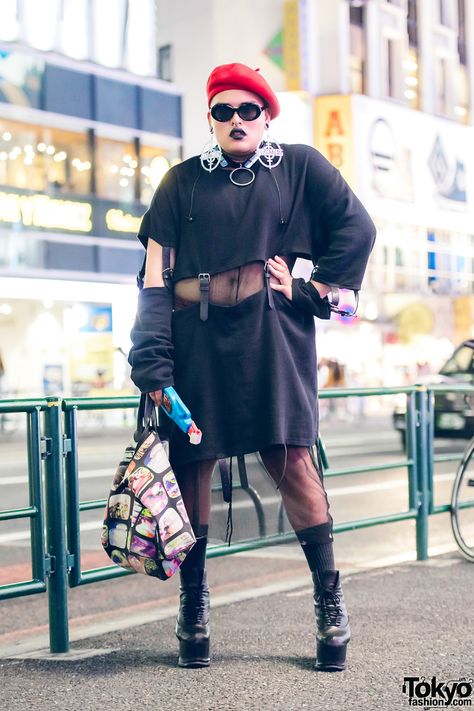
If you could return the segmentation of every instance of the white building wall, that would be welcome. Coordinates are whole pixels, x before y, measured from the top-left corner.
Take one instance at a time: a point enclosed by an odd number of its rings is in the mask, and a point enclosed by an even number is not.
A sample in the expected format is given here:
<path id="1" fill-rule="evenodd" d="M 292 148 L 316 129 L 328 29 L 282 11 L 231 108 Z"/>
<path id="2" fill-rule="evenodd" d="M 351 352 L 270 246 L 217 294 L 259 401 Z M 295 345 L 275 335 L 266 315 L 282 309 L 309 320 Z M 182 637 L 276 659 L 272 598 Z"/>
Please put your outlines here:
<path id="1" fill-rule="evenodd" d="M 327 2 L 327 0 L 308 0 L 308 5 L 314 5 L 307 10 L 311 23 L 310 27 L 304 27 L 305 36 L 302 37 L 302 42 L 308 42 L 307 55 L 313 64 L 313 69 L 308 71 L 309 75 L 316 77 L 313 85 L 308 87 L 313 94 L 320 95 L 339 93 L 344 94 L 350 92 L 349 73 L 349 54 L 350 50 L 349 37 L 349 4 L 345 2 Z"/>
<path id="2" fill-rule="evenodd" d="M 185 158 L 199 153 L 209 137 L 206 118 L 207 108 L 205 87 L 208 76 L 215 66 L 226 63 L 240 62 L 259 69 L 275 90 L 284 89 L 284 76 L 277 66 L 264 54 L 265 47 L 282 27 L 283 19 L 283 0 L 198 0 L 180 0 L 174 3 L 167 0 L 158 0 L 158 46 L 172 44 L 173 80 L 184 93 L 183 130 Z"/>
<path id="3" fill-rule="evenodd" d="M 466 2 L 466 36 L 471 39 L 469 40 L 466 45 L 468 79 L 469 93 L 469 101 L 471 108 L 469 116 L 469 121 L 470 125 L 474 125 L 474 111 L 472 107 L 474 106 L 474 2 Z"/>

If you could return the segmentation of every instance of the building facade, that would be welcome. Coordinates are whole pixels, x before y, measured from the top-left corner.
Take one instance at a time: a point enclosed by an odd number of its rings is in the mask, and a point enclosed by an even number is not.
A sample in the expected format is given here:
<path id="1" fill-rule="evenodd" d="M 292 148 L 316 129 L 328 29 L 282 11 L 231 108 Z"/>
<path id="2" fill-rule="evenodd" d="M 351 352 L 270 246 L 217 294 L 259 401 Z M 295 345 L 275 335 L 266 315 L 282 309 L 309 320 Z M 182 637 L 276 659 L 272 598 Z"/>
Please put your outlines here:
<path id="1" fill-rule="evenodd" d="M 0 7 L 0 347 L 6 367 L 3 389 L 18 395 L 63 392 L 85 394 L 103 387 L 128 388 L 125 354 L 136 301 L 135 276 L 143 258 L 143 250 L 135 239 L 139 222 L 164 172 L 182 156 L 181 94 L 173 84 L 156 79 L 156 14 L 154 2 L 142 1 L 34 3 L 5 0 Z"/>
<path id="2" fill-rule="evenodd" d="M 340 359 L 352 372 L 352 383 L 369 385 L 411 382 L 421 371 L 437 368 L 461 339 L 474 336 L 474 151 L 474 5 L 468 0 L 262 0 L 258 3 L 242 0 L 238 6 L 227 0 L 209 0 L 198 4 L 185 0 L 175 5 L 159 0 L 158 44 L 167 51 L 169 76 L 181 85 L 187 96 L 183 120 L 186 155 L 198 152 L 206 139 L 205 79 L 215 65 L 238 60 L 259 68 L 278 92 L 284 110 L 271 127 L 278 140 L 313 144 L 339 168 L 368 209 L 379 230 L 362 295 L 358 320 L 318 324 L 319 353 Z M 194 72 L 186 74 L 186 47 L 192 46 L 191 33 L 187 31 L 187 18 L 192 19 L 193 33 L 199 37 L 199 51 Z M 197 4 L 206 10 L 198 15 Z"/>
<path id="3" fill-rule="evenodd" d="M 89 393 L 96 388 L 127 386 L 125 357 L 136 301 L 134 277 L 143 254 L 135 238 L 137 225 L 162 175 L 174 161 L 199 152 L 208 139 L 205 81 L 213 66 L 237 60 L 259 68 L 279 94 L 283 112 L 271 127 L 280 142 L 315 144 L 342 172 L 378 224 L 378 236 L 361 297 L 359 319 L 318 323 L 319 355 L 339 359 L 351 374 L 348 384 L 394 384 L 414 379 L 419 370 L 438 367 L 457 342 L 473 335 L 474 311 L 474 164 L 474 8 L 471 0 L 238 0 L 179 0 L 51 0 L 45 4 L 30 0 L 3 0 L 0 6 L 0 348 L 7 368 L 3 387 L 20 394 L 50 392 Z M 300 263 L 299 274 L 308 275 L 310 264 Z"/>

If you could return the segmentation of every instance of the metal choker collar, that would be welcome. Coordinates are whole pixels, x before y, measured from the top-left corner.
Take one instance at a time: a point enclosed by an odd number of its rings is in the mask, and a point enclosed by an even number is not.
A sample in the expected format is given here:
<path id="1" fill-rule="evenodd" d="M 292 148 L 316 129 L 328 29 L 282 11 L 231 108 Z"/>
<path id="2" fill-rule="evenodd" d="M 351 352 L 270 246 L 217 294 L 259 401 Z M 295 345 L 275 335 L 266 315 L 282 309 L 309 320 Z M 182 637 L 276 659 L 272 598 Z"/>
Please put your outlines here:
<path id="1" fill-rule="evenodd" d="M 237 163 L 237 166 L 230 171 L 229 176 L 230 181 L 235 185 L 241 187 L 246 187 L 255 181 L 255 174 L 251 167 L 255 164 L 258 159 L 258 154 L 257 152 L 244 162 L 240 163 L 224 156 L 224 154 L 220 161 L 220 166 L 223 168 L 229 168 L 229 161 L 233 164 Z"/>

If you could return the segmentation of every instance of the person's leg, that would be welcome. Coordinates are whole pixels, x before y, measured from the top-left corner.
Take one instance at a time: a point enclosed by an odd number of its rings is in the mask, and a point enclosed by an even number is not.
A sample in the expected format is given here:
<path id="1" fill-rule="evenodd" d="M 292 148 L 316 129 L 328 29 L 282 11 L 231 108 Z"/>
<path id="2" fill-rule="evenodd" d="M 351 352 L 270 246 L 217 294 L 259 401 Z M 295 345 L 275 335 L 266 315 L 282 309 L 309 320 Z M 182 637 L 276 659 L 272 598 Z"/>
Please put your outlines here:
<path id="1" fill-rule="evenodd" d="M 194 668 L 208 666 L 210 662 L 209 651 L 210 640 L 209 625 L 209 592 L 205 567 L 207 540 L 211 503 L 211 481 L 215 460 L 208 460 L 189 464 L 175 471 L 187 511 L 196 537 L 196 543 L 186 558 L 180 570 L 180 607 L 176 624 L 176 632 L 179 642 L 179 666 Z"/>
<path id="2" fill-rule="evenodd" d="M 301 544 L 311 570 L 321 572 L 335 569 L 333 550 L 332 521 L 329 511 L 329 506 L 323 483 L 310 451 L 306 448 L 290 446 L 286 447 L 279 445 L 260 452 L 264 464 L 268 472 L 279 486 L 285 508 L 289 521 L 296 533 Z"/>
<path id="3" fill-rule="evenodd" d="M 316 668 L 323 670 L 342 670 L 345 666 L 346 646 L 350 638 L 350 629 L 338 572 L 335 568 L 333 549 L 332 520 L 321 474 L 309 449 L 301 447 L 285 446 L 276 446 L 260 452 L 265 467 L 279 487 L 288 518 L 300 542 L 312 574 L 314 586 L 314 599 L 318 630 L 317 639 L 317 655 Z"/>

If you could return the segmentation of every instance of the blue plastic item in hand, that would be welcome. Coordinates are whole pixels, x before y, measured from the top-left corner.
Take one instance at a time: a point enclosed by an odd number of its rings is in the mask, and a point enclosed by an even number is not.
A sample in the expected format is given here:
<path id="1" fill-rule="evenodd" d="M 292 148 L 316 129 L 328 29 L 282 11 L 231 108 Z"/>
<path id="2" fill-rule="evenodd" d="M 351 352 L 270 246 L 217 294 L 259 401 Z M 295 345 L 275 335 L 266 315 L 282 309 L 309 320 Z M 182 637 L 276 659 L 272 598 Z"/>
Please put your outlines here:
<path id="1" fill-rule="evenodd" d="M 173 387 L 170 386 L 163 389 L 163 397 L 161 407 L 166 413 L 177 425 L 182 431 L 188 434 L 191 444 L 199 444 L 201 441 L 202 433 L 191 418 L 191 414 L 189 410 L 178 395 Z"/>

